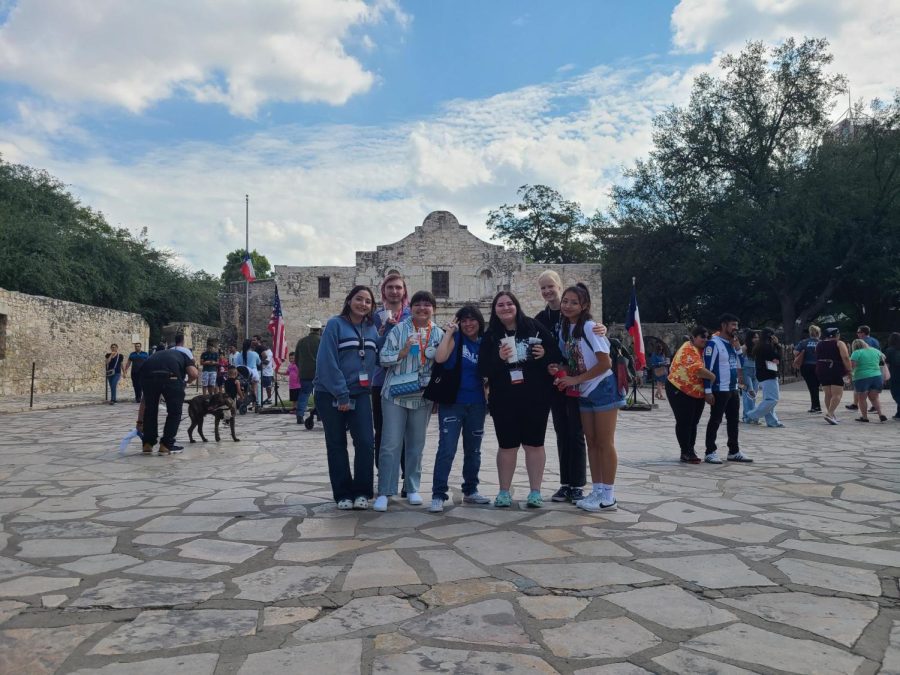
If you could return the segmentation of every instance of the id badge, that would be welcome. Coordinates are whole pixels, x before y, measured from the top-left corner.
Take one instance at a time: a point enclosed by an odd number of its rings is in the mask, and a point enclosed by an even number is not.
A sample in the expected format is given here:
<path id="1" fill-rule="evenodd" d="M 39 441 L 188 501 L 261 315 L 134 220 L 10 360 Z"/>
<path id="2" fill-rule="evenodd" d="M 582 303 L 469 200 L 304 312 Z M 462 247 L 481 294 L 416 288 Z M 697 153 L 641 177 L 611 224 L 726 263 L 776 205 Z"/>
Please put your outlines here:
<path id="1" fill-rule="evenodd" d="M 524 382 L 524 375 L 522 369 L 514 369 L 510 371 L 510 375 L 512 384 L 520 384 Z"/>
<path id="2" fill-rule="evenodd" d="M 369 387 L 370 382 L 368 373 L 365 371 L 360 371 L 359 376 L 359 382 L 362 387 Z"/>

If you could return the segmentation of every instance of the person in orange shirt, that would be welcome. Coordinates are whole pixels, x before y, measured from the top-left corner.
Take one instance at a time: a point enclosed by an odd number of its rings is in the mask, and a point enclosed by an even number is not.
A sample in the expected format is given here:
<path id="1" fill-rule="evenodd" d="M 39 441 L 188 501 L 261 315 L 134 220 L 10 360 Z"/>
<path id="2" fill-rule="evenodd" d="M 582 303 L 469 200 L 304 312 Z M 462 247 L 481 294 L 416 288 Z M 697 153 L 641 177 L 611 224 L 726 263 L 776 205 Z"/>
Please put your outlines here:
<path id="1" fill-rule="evenodd" d="M 704 367 L 703 352 L 709 336 L 709 329 L 699 326 L 693 329 L 690 340 L 686 341 L 676 352 L 671 363 L 668 377 L 665 383 L 668 400 L 676 421 L 676 435 L 680 448 L 681 462 L 700 465 L 701 461 L 694 449 L 698 425 L 705 405 L 704 386 L 703 380 L 715 380 L 715 374 Z"/>

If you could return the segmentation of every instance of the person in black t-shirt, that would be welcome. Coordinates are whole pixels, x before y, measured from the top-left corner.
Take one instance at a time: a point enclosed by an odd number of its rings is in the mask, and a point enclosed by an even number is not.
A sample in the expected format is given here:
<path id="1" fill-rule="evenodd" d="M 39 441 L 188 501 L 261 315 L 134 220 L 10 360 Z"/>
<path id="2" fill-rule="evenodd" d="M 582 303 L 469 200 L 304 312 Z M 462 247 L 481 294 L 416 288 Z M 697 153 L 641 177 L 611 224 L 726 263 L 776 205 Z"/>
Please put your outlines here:
<path id="1" fill-rule="evenodd" d="M 783 427 L 775 412 L 775 408 L 780 398 L 779 375 L 779 366 L 781 357 L 778 340 L 771 329 L 763 329 L 759 341 L 752 352 L 756 362 L 756 374 L 763 400 L 756 408 L 747 415 L 746 422 L 750 424 L 759 424 L 760 419 L 765 418 L 768 427 Z"/>
<path id="2" fill-rule="evenodd" d="M 219 353 L 215 349 L 215 339 L 207 339 L 206 350 L 201 354 L 200 361 L 202 371 L 201 378 L 201 385 L 204 394 L 212 394 L 216 393 L 216 379 L 218 367 Z"/>
<path id="3" fill-rule="evenodd" d="M 159 455 L 168 455 L 179 450 L 175 448 L 175 438 L 181 418 L 185 392 L 185 376 L 188 383 L 198 379 L 199 373 L 192 360 L 187 354 L 176 349 L 170 349 L 156 352 L 147 359 L 141 371 L 141 380 L 143 395 L 138 418 L 138 431 L 143 431 L 143 453 L 151 454 L 158 438 L 158 412 L 160 396 L 165 396 L 167 412 L 162 438 L 159 443 Z"/>
<path id="4" fill-rule="evenodd" d="M 547 370 L 547 363 L 559 361 L 559 350 L 551 333 L 540 323 L 524 315 L 516 297 L 510 291 L 500 291 L 493 300 L 489 328 L 482 341 L 479 352 L 478 372 L 489 384 L 489 408 L 500 448 L 497 457 L 500 490 L 494 506 L 507 507 L 512 505 L 510 489 L 516 465 L 519 445 L 524 449 L 530 488 L 527 502 L 530 507 L 543 506 L 540 492 L 545 462 L 544 440 L 550 408 L 552 378 Z"/>

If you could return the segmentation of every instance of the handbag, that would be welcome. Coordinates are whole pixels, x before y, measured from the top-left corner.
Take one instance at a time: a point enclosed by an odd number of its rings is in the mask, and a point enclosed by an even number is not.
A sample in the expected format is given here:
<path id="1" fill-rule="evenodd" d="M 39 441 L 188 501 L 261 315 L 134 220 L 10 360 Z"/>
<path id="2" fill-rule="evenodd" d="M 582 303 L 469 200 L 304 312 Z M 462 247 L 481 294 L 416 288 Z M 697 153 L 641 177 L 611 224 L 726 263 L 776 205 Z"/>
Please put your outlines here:
<path id="1" fill-rule="evenodd" d="M 417 370 L 413 372 L 393 375 L 388 390 L 389 398 L 398 398 L 416 395 L 421 392 L 421 386 L 419 382 L 419 374 Z"/>
<path id="2" fill-rule="evenodd" d="M 883 383 L 886 383 L 890 381 L 891 377 L 889 368 L 888 368 L 886 359 L 883 355 L 880 360 L 880 367 Z"/>
<path id="3" fill-rule="evenodd" d="M 114 376 L 116 372 L 115 369 L 108 369 L 106 372 L 106 376 L 109 377 L 110 377 Z"/>
<path id="4" fill-rule="evenodd" d="M 447 369 L 444 364 L 435 363 L 432 369 L 429 382 L 424 391 L 424 398 L 439 404 L 450 404 L 455 403 L 461 381 L 462 361 L 462 350 L 463 342 L 462 337 L 458 336 L 456 348 L 456 361 L 453 369 Z"/>

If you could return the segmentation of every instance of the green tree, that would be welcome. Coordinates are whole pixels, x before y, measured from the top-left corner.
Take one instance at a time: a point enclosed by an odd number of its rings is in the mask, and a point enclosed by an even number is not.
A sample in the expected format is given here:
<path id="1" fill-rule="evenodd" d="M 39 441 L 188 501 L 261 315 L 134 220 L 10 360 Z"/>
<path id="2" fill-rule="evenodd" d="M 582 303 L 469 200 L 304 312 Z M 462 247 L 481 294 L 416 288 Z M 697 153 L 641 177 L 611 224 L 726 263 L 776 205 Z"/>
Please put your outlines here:
<path id="1" fill-rule="evenodd" d="M 745 321 L 761 322 L 778 316 L 788 339 L 796 338 L 800 325 L 812 320 L 858 270 L 896 255 L 898 168 L 896 104 L 875 106 L 867 122 L 848 135 L 834 134 L 828 117 L 844 78 L 825 72 L 831 60 L 825 40 L 807 39 L 800 43 L 789 40 L 768 53 L 762 43 L 750 43 L 739 55 L 722 58 L 723 77 L 701 76 L 696 79 L 688 106 L 669 109 L 656 119 L 651 156 L 628 173 L 629 183 L 613 190 L 613 206 L 599 221 L 604 244 L 605 280 L 635 273 L 616 268 L 634 263 L 634 251 L 643 251 L 652 262 L 654 295 L 670 317 L 683 316 L 709 321 L 723 309 L 737 310 Z"/>
<path id="2" fill-rule="evenodd" d="M 564 199 L 557 191 L 543 185 L 523 185 L 516 191 L 522 201 L 514 205 L 503 205 L 489 213 L 486 225 L 492 232 L 492 238 L 501 241 L 510 248 L 522 252 L 528 261 L 539 263 L 573 263 L 597 261 L 600 257 L 593 222 L 585 217 L 578 203 Z"/>
<path id="3" fill-rule="evenodd" d="M 222 285 L 226 285 L 234 281 L 242 281 L 244 278 L 240 270 L 245 253 L 245 249 L 236 249 L 227 254 L 226 259 L 226 263 L 224 267 L 220 278 Z M 271 266 L 267 258 L 255 249 L 250 253 L 256 279 L 266 279 L 271 277 Z"/>
<path id="4" fill-rule="evenodd" d="M 218 293 L 221 281 L 204 272 L 191 272 L 174 265 L 172 252 L 153 248 L 143 230 L 137 238 L 126 229 L 110 227 L 102 214 L 79 203 L 59 181 L 45 172 L 0 160 L 0 286 L 12 290 L 138 313 L 149 322 L 152 337 L 158 337 L 162 325 L 174 321 L 218 322 Z"/>

